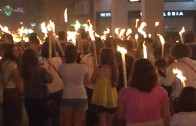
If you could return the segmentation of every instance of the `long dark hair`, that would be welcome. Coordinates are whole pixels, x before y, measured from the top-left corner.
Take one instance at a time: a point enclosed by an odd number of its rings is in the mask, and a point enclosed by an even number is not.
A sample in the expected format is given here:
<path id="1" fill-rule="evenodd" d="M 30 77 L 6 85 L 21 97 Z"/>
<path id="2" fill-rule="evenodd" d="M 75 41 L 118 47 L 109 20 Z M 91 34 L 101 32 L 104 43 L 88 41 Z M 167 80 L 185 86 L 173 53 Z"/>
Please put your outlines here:
<path id="1" fill-rule="evenodd" d="M 66 63 L 71 63 L 76 62 L 76 61 L 78 57 L 78 53 L 76 47 L 73 45 L 67 45 L 65 51 L 65 59 Z"/>
<path id="2" fill-rule="evenodd" d="M 49 39 L 48 36 L 42 46 L 41 52 L 41 56 L 45 58 L 49 58 Z M 52 48 L 51 53 L 52 57 L 56 57 L 57 56 L 56 51 L 56 49 L 55 44 L 56 46 L 55 42 L 56 44 L 55 40 L 53 43 L 52 41 Z"/>
<path id="3" fill-rule="evenodd" d="M 16 58 L 13 53 L 13 48 L 18 46 L 14 45 L 15 44 L 7 44 L 6 47 L 3 57 L 2 62 L 7 61 L 5 60 L 10 60 L 17 63 L 17 65 L 19 60 L 17 56 Z"/>
<path id="4" fill-rule="evenodd" d="M 114 86 L 118 86 L 116 85 L 118 82 L 118 77 L 119 79 L 118 74 L 118 70 L 116 61 L 114 53 L 112 49 L 108 48 L 102 48 L 100 54 L 100 63 L 101 67 L 103 65 L 109 65 L 111 66 L 111 70 L 112 76 L 111 75 L 112 85 Z"/>
<path id="5" fill-rule="evenodd" d="M 32 81 L 33 71 L 34 68 L 39 65 L 38 60 L 38 58 L 35 51 L 32 49 L 26 49 L 23 54 L 22 58 L 21 69 L 21 73 L 24 81 Z"/>
<path id="6" fill-rule="evenodd" d="M 1 73 L 3 68 L 2 67 L 3 62 L 7 61 L 8 60 L 13 61 L 11 62 L 15 62 L 19 67 L 19 58 L 15 56 L 14 56 L 13 52 L 13 48 L 17 45 L 11 44 L 7 44 L 3 47 L 5 48 L 5 53 L 4 51 L 3 57 L 0 63 L 0 71 Z"/>
<path id="7" fill-rule="evenodd" d="M 132 73 L 130 83 L 129 81 L 129 86 L 133 87 L 143 92 L 150 92 L 158 83 L 158 76 L 157 71 L 155 67 L 150 61 L 146 59 L 141 58 L 135 61 Z"/>
<path id="8" fill-rule="evenodd" d="M 183 88 L 180 94 L 177 102 L 179 111 L 182 112 L 191 112 L 196 111 L 196 89 L 193 87 L 187 87 Z"/>

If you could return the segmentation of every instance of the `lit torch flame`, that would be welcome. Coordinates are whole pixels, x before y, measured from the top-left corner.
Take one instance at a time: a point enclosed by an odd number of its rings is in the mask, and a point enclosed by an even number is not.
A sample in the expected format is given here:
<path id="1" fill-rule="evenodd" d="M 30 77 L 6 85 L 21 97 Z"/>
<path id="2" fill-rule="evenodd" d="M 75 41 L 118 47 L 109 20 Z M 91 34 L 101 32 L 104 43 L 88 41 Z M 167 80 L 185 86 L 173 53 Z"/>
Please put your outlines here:
<path id="1" fill-rule="evenodd" d="M 78 31 L 79 30 L 81 25 L 78 20 L 76 20 L 76 24 L 74 26 L 76 31 Z"/>
<path id="2" fill-rule="evenodd" d="M 159 22 L 155 22 L 155 27 L 159 26 Z"/>
<path id="3" fill-rule="evenodd" d="M 162 45 L 162 57 L 164 57 L 164 49 L 165 41 L 164 37 L 160 34 L 158 34 L 160 41 Z"/>
<path id="4" fill-rule="evenodd" d="M 119 38 L 123 39 L 122 38 L 125 32 L 125 29 L 121 29 L 119 34 Z"/>
<path id="5" fill-rule="evenodd" d="M 138 27 L 138 32 L 142 34 L 145 39 L 147 36 L 146 32 L 142 29 L 146 26 L 147 26 L 146 22 L 142 22 L 139 28 Z"/>
<path id="6" fill-rule="evenodd" d="M 118 37 L 119 33 L 119 28 L 115 28 L 115 33 Z"/>
<path id="7" fill-rule="evenodd" d="M 117 45 L 117 49 L 120 53 L 125 54 L 127 53 L 127 50 L 125 48 L 118 46 Z"/>
<path id="8" fill-rule="evenodd" d="M 185 28 L 183 26 L 180 32 L 179 31 L 180 38 L 182 43 L 184 43 L 182 34 L 185 32 Z"/>
<path id="9" fill-rule="evenodd" d="M 139 19 L 136 19 L 136 22 L 135 27 L 138 28 Z"/>
<path id="10" fill-rule="evenodd" d="M 8 27 L 6 26 L 1 26 L 0 24 L 0 30 L 1 28 L 2 32 L 11 34 L 11 32 L 10 32 Z"/>
<path id="11" fill-rule="evenodd" d="M 184 88 L 186 85 L 185 80 L 186 82 L 186 77 L 184 77 L 181 71 L 176 68 L 174 69 L 173 70 L 173 74 L 176 74 L 176 77 L 181 80 L 181 81 L 183 85 Z"/>
<path id="12" fill-rule="evenodd" d="M 48 33 L 47 29 L 46 24 L 44 21 L 41 25 L 41 29 L 42 31 L 45 35 L 45 37 L 47 37 L 47 33 Z"/>
<path id="13" fill-rule="evenodd" d="M 128 51 L 124 48 L 119 46 L 117 46 L 117 50 L 121 53 L 122 59 L 123 75 L 123 78 L 124 86 L 127 87 L 127 80 L 126 67 L 126 62 L 125 55 L 127 52 Z"/>
<path id="14" fill-rule="evenodd" d="M 145 44 L 145 41 L 143 44 L 143 58 L 147 59 L 147 48 Z"/>
<path id="15" fill-rule="evenodd" d="M 102 33 L 105 35 L 106 35 L 110 33 L 110 29 L 108 28 L 105 29 L 107 30 Z"/>
<path id="16" fill-rule="evenodd" d="M 69 31 L 67 33 L 67 40 L 70 41 L 75 45 L 76 45 L 76 40 L 77 32 L 73 32 Z"/>
<path id="17" fill-rule="evenodd" d="M 126 33 L 126 36 L 128 36 L 132 33 L 132 29 L 129 28 Z"/>
<path id="18" fill-rule="evenodd" d="M 64 20 L 66 24 L 68 22 L 67 11 L 67 7 L 64 11 Z"/>

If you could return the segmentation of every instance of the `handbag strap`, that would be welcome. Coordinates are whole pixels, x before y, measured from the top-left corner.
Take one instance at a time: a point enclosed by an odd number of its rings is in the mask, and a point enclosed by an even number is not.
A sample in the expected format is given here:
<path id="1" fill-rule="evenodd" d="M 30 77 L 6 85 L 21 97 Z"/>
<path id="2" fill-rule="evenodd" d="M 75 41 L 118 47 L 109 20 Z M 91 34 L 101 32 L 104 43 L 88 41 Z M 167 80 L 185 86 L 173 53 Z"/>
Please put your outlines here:
<path id="1" fill-rule="evenodd" d="M 47 63 L 52 66 L 52 67 L 62 80 L 63 80 L 62 77 L 53 64 L 49 61 Z M 48 60 L 48 59 L 47 58 L 47 60 Z"/>
<path id="2" fill-rule="evenodd" d="M 185 64 L 196 73 L 196 71 L 191 65 L 184 61 L 178 61 L 184 63 Z"/>

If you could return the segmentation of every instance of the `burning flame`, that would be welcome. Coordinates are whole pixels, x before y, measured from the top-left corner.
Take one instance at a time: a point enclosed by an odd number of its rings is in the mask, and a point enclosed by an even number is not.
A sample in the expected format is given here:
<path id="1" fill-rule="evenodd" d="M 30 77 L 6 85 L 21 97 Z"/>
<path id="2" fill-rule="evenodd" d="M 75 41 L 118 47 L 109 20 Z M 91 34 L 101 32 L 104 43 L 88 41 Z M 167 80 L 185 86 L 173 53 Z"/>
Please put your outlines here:
<path id="1" fill-rule="evenodd" d="M 74 26 L 76 31 L 78 31 L 80 29 L 81 25 L 78 20 L 76 20 L 76 24 Z"/>
<path id="2" fill-rule="evenodd" d="M 127 52 L 128 51 L 124 48 L 119 46 L 117 46 L 117 50 L 122 54 L 126 54 Z"/>
<path id="3" fill-rule="evenodd" d="M 155 22 L 155 27 L 159 26 L 159 22 Z"/>
<path id="4" fill-rule="evenodd" d="M 142 34 L 145 39 L 147 36 L 146 32 L 142 29 L 146 26 L 147 26 L 146 22 L 142 22 L 139 28 L 138 27 L 138 32 Z"/>
<path id="5" fill-rule="evenodd" d="M 102 33 L 105 35 L 106 35 L 110 33 L 110 29 L 108 28 L 105 29 L 107 30 Z"/>
<path id="6" fill-rule="evenodd" d="M 139 19 L 136 19 L 136 22 L 135 27 L 138 28 Z"/>
<path id="7" fill-rule="evenodd" d="M 92 29 L 90 32 L 89 30 L 89 35 L 92 41 L 95 41 L 94 31 Z"/>
<path id="8" fill-rule="evenodd" d="M 179 33 L 181 36 L 185 31 L 185 30 L 184 25 Z"/>
<path id="9" fill-rule="evenodd" d="M 129 28 L 126 33 L 126 36 L 128 36 L 132 33 L 132 29 Z"/>
<path id="10" fill-rule="evenodd" d="M 148 37 L 151 38 L 152 36 L 152 34 L 148 34 Z"/>
<path id="11" fill-rule="evenodd" d="M 184 25 L 179 33 L 180 37 L 182 43 L 184 43 L 182 34 L 186 31 L 185 30 Z"/>
<path id="12" fill-rule="evenodd" d="M 164 45 L 165 44 L 165 40 L 163 36 L 160 34 L 158 34 L 161 44 Z"/>
<path id="13" fill-rule="evenodd" d="M 115 34 L 118 35 L 119 35 L 119 28 L 115 28 Z"/>
<path id="14" fill-rule="evenodd" d="M 121 29 L 119 34 L 119 38 L 122 38 L 125 32 L 125 29 Z"/>
<path id="15" fill-rule="evenodd" d="M 176 74 L 176 77 L 181 80 L 181 81 L 183 85 L 184 88 L 186 85 L 185 80 L 186 82 L 186 77 L 184 77 L 181 71 L 176 68 L 174 69 L 173 70 L 173 74 Z"/>
<path id="16" fill-rule="evenodd" d="M 143 58 L 147 59 L 147 48 L 145 44 L 145 41 L 143 44 Z"/>
<path id="17" fill-rule="evenodd" d="M 64 11 L 64 20 L 66 24 L 68 22 L 67 9 L 67 7 Z"/>
<path id="18" fill-rule="evenodd" d="M 2 31 L 2 32 L 11 34 L 11 32 L 10 32 L 8 27 L 6 26 L 1 26 L 0 24 L 0 27 Z"/>
<path id="19" fill-rule="evenodd" d="M 67 33 L 67 40 L 70 41 L 75 45 L 76 45 L 76 40 L 77 32 L 73 31 L 75 32 L 69 31 Z"/>

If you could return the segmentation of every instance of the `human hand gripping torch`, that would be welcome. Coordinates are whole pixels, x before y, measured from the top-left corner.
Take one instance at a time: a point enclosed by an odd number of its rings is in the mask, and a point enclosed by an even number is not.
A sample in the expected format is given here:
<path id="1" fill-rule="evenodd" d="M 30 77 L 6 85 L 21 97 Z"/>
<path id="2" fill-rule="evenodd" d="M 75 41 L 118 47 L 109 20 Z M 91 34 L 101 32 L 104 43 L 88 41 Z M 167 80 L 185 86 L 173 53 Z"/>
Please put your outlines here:
<path id="1" fill-rule="evenodd" d="M 183 38 L 183 34 L 185 31 L 184 25 L 179 33 L 180 37 L 182 43 L 184 44 Z"/>
<path id="2" fill-rule="evenodd" d="M 159 34 L 158 34 L 160 41 L 162 45 L 162 58 L 164 58 L 164 50 L 165 40 L 163 36 Z"/>
<path id="3" fill-rule="evenodd" d="M 117 50 L 121 53 L 122 61 L 122 63 L 123 67 L 122 65 L 123 69 L 123 81 L 124 79 L 123 83 L 124 81 L 124 86 L 127 87 L 127 80 L 126 67 L 126 62 L 125 55 L 127 52 L 128 51 L 124 48 L 119 46 L 117 46 Z"/>
<path id="4" fill-rule="evenodd" d="M 175 74 L 178 79 L 180 79 L 183 85 L 184 88 L 186 85 L 185 80 L 186 82 L 186 77 L 184 77 L 181 71 L 176 68 L 174 69 L 173 70 L 173 74 Z"/>

